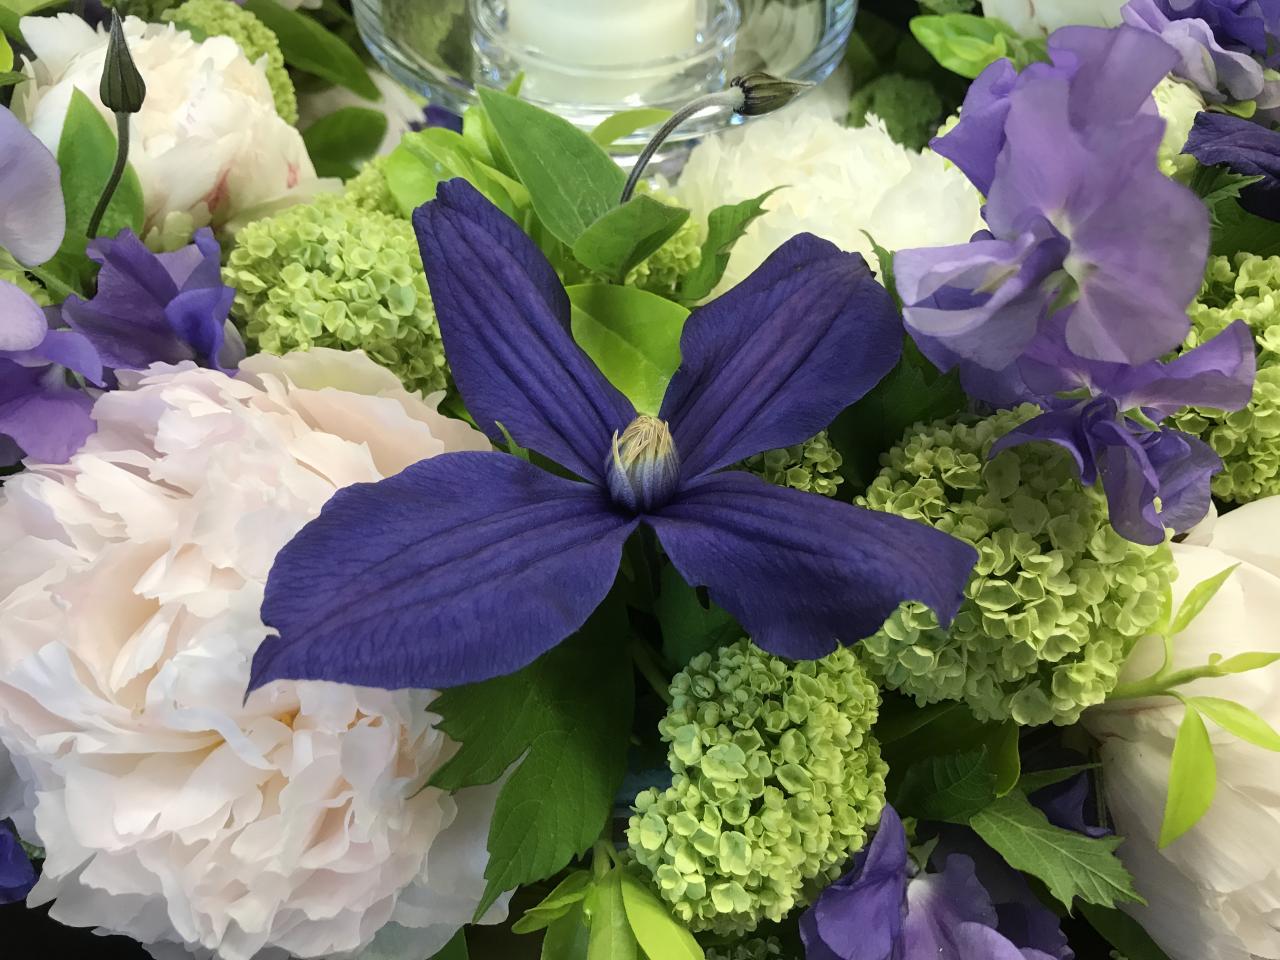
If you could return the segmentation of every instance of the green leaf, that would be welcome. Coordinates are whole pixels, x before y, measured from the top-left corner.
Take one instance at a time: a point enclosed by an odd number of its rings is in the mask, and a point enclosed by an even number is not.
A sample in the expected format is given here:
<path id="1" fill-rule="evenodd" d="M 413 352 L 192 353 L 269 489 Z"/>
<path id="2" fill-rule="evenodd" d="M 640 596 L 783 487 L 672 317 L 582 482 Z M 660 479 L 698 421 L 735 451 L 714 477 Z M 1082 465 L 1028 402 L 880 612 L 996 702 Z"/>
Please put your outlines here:
<path id="1" fill-rule="evenodd" d="M 46 8 L 59 5 L 65 0 L 0 0 L 0 31 L 12 37 L 21 37 L 20 24 L 21 19 Z"/>
<path id="2" fill-rule="evenodd" d="M 23 73 L 8 71 L 0 72 L 0 89 L 20 83 L 27 78 Z"/>
<path id="3" fill-rule="evenodd" d="M 638 946 L 635 936 L 632 932 L 623 899 L 621 870 L 613 870 L 593 886 L 587 898 L 587 910 L 590 917 L 590 931 L 587 960 L 637 960 Z"/>
<path id="4" fill-rule="evenodd" d="M 1022 47 L 1021 38 L 1010 26 L 996 18 L 957 13 L 945 15 L 916 16 L 910 22 L 910 30 L 915 37 L 942 66 L 968 79 L 974 79 L 989 65 L 999 59 L 1009 57 L 1016 60 Z"/>
<path id="5" fill-rule="evenodd" d="M 554 922 L 548 927 L 542 945 L 541 960 L 587 960 L 590 936 L 590 929 L 587 925 L 583 905 L 578 904 L 573 906 L 567 914 Z"/>
<path id="6" fill-rule="evenodd" d="M 1239 564 L 1237 562 L 1194 586 L 1183 600 L 1173 618 L 1169 633 L 1175 636 L 1185 630 L 1217 593 Z"/>
<path id="7" fill-rule="evenodd" d="M 742 236 L 753 221 L 763 214 L 763 205 L 779 187 L 753 198 L 734 204 L 717 207 L 708 215 L 708 233 L 701 249 L 701 257 L 698 265 L 683 278 L 679 294 L 681 301 L 697 302 L 709 295 L 720 282 L 729 262 L 733 245 Z"/>
<path id="8" fill-rule="evenodd" d="M 1188 704 L 1219 726 L 1245 741 L 1271 751 L 1280 752 L 1280 735 L 1266 721 L 1251 710 L 1233 701 L 1214 697 L 1195 697 L 1187 699 Z"/>
<path id="9" fill-rule="evenodd" d="M 622 897 L 628 922 L 639 945 L 650 960 L 704 960 L 704 952 L 687 928 L 675 920 L 649 888 L 624 871 L 618 870 L 616 874 L 620 877 Z"/>
<path id="10" fill-rule="evenodd" d="M 670 378 L 680 363 L 679 339 L 689 310 L 658 295 L 637 288 L 600 284 L 570 286 L 567 290 L 572 306 L 572 333 L 576 341 L 615 387 L 625 394 L 641 413 L 657 415 Z"/>
<path id="11" fill-rule="evenodd" d="M 1128 915 L 1116 909 L 1108 909 L 1089 904 L 1082 904 L 1081 911 L 1093 928 L 1100 934 L 1128 960 L 1169 960 L 1168 956 L 1158 947 L 1138 922 Z"/>
<path id="12" fill-rule="evenodd" d="M 893 253 L 880 245 L 868 231 L 863 230 L 864 235 L 868 238 L 876 255 L 879 266 L 879 277 L 881 283 L 893 298 L 895 304 L 900 311 L 902 307 L 902 301 L 897 291 L 893 267 Z"/>
<path id="13" fill-rule="evenodd" d="M 1091 838 L 1052 825 L 1041 811 L 1032 805 L 1021 792 L 1014 791 L 990 805 L 971 819 L 970 826 L 1014 868 L 1035 876 L 1044 882 L 1052 895 L 1069 908 L 1076 896 L 1087 902 L 1109 907 L 1120 901 L 1144 902 L 1133 886 L 1133 879 L 1113 851 L 1123 841 L 1118 837 Z"/>
<path id="14" fill-rule="evenodd" d="M 1085 772 L 1099 768 L 1100 764 L 1084 764 L 1047 770 L 1022 773 L 1018 781 L 1017 786 L 1020 791 L 1028 796 L 1047 787 L 1055 785 Z"/>
<path id="15" fill-rule="evenodd" d="M 11 46 L 7 38 L 2 31 L 0 34 L 0 74 L 7 73 L 12 70 L 14 63 L 14 58 Z"/>
<path id="16" fill-rule="evenodd" d="M 997 797 L 1002 797 L 1008 794 L 1017 786 L 1021 773 L 1020 754 L 1019 750 L 1020 728 L 1015 721 L 1009 720 L 990 731 L 985 741 L 989 754 L 988 762 L 995 775 L 994 789 Z"/>
<path id="17" fill-rule="evenodd" d="M 1280 254 L 1280 223 L 1262 218 L 1248 212 L 1237 203 L 1221 205 L 1217 210 L 1219 222 L 1213 227 L 1211 254 L 1231 257 L 1240 252 L 1251 253 L 1263 258 Z"/>
<path id="18" fill-rule="evenodd" d="M 595 141 L 568 121 L 500 91 L 480 86 L 479 96 L 488 117 L 513 167 L 529 193 L 534 211 L 554 236 L 571 247 L 589 227 L 617 205 L 626 178 L 624 173 Z"/>
<path id="19" fill-rule="evenodd" d="M 894 805 L 904 814 L 922 819 L 965 824 L 974 815 L 996 799 L 996 775 L 988 762 L 988 749 L 984 746 L 977 751 L 927 758 L 916 763 L 907 769 Z"/>
<path id="20" fill-rule="evenodd" d="M 1252 652 L 1245 652 L 1220 661 L 1214 665 L 1218 675 L 1240 674 L 1267 667 L 1280 660 L 1280 653 Z"/>
<path id="21" fill-rule="evenodd" d="M 653 611 L 659 622 L 663 640 L 662 648 L 664 657 L 677 668 L 682 668 L 698 654 L 716 649 L 740 639 L 744 632 L 732 615 L 708 600 L 705 607 L 698 590 L 688 585 L 673 565 L 668 564 L 661 570 L 660 589 Z"/>
<path id="22" fill-rule="evenodd" d="M 1209 736 L 1199 711 L 1189 703 L 1175 739 L 1170 769 L 1168 790 L 1158 846 L 1162 849 L 1193 827 L 1210 807 L 1216 790 L 1216 765 Z"/>
<path id="23" fill-rule="evenodd" d="M 470 960 L 466 942 L 464 929 L 460 929 L 450 941 L 439 953 L 435 954 L 432 960 Z"/>
<path id="24" fill-rule="evenodd" d="M 1189 186 L 1204 202 L 1209 212 L 1212 224 L 1219 227 L 1223 224 L 1223 212 L 1230 210 L 1232 201 L 1238 201 L 1241 192 L 1245 187 L 1262 180 L 1262 176 L 1247 176 L 1235 173 L 1223 166 L 1198 166 L 1191 178 Z"/>
<path id="25" fill-rule="evenodd" d="M 376 153 L 387 131 L 387 117 L 381 111 L 359 107 L 346 107 L 322 117 L 306 128 L 301 134 L 318 175 L 325 177 L 339 177 L 347 179 L 355 175 L 359 164 Z"/>
<path id="26" fill-rule="evenodd" d="M 57 157 L 66 212 L 66 234 L 58 255 L 46 266 L 56 275 L 69 281 L 74 273 L 82 282 L 93 275 L 97 267 L 83 255 L 88 241 L 86 234 L 89 221 L 109 178 L 115 159 L 117 145 L 116 134 L 85 94 L 77 89 L 73 91 L 57 150 Z M 126 227 L 140 234 L 143 225 L 144 211 L 142 188 L 130 164 L 119 183 L 99 227 L 99 236 L 113 236 Z"/>
<path id="27" fill-rule="evenodd" d="M 475 154 L 475 146 L 464 137 L 451 130 L 440 128 L 431 128 L 405 135 L 389 156 L 384 169 L 389 188 L 403 214 L 407 216 L 419 205 L 433 198 L 439 183 L 457 177 L 465 178 L 501 210 L 519 223 L 524 223 L 530 205 L 528 193 L 521 184 L 488 165 Z"/>
<path id="28" fill-rule="evenodd" d="M 488 883 L 475 917 L 482 916 L 502 891 L 554 875 L 574 857 L 588 850 L 604 826 L 623 775 L 632 717 L 634 688 L 630 662 L 619 644 L 627 629 L 624 613 L 612 603 L 602 606 L 578 633 L 518 673 L 444 691 L 430 709 L 443 717 L 440 728 L 461 745 L 458 753 L 433 776 L 432 785 L 448 790 L 495 782 L 517 759 L 521 761 L 499 794 L 488 838 L 489 862 L 484 873 Z"/>
<path id="29" fill-rule="evenodd" d="M 663 203 L 648 196 L 633 196 L 627 203 L 610 210 L 588 227 L 571 247 L 575 258 L 586 267 L 620 284 L 633 268 L 655 252 L 675 234 L 689 217 L 689 210 Z"/>
<path id="30" fill-rule="evenodd" d="M 569 874 L 552 892 L 537 905 L 528 909 L 521 918 L 512 925 L 512 932 L 522 934 L 542 929 L 569 913 L 575 905 L 584 900 L 591 886 L 592 877 L 589 871 L 579 870 Z"/>
<path id="31" fill-rule="evenodd" d="M 351 90 L 367 100 L 380 101 L 381 95 L 356 52 L 341 39 L 312 18 L 298 11 L 288 9 L 275 0 L 244 0 L 243 7 L 256 16 L 277 36 L 285 62 L 290 66 Z"/>
<path id="32" fill-rule="evenodd" d="M 660 125 L 672 116 L 672 111 L 659 108 L 637 108 L 616 113 L 604 120 L 594 128 L 590 135 L 593 140 L 601 146 L 606 148 L 624 137 L 642 130 Z"/>

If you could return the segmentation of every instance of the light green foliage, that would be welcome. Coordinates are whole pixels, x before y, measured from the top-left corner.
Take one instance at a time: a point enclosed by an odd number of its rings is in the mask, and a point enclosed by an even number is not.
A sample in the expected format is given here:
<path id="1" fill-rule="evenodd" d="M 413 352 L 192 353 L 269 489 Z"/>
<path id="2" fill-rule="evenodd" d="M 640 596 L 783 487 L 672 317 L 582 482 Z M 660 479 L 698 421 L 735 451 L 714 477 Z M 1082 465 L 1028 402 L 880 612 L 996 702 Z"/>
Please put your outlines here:
<path id="1" fill-rule="evenodd" d="M 746 468 L 772 484 L 829 497 L 834 497 L 843 479 L 839 472 L 842 465 L 842 456 L 831 444 L 825 431 L 802 443 L 758 454 L 745 461 Z"/>
<path id="2" fill-rule="evenodd" d="M 675 298 L 685 276 L 697 268 L 702 258 L 701 246 L 707 234 L 706 224 L 691 217 L 684 222 L 672 237 L 665 242 L 659 249 L 632 269 L 625 278 L 625 285 L 637 287 L 668 298 Z M 667 198 L 657 197 L 665 202 Z"/>
<path id="3" fill-rule="evenodd" d="M 744 940 L 730 947 L 709 948 L 706 952 L 706 960 L 774 960 L 783 957 L 782 946 L 776 937 L 770 937 L 766 939 L 754 938 Z"/>
<path id="4" fill-rule="evenodd" d="M 1243 503 L 1280 493 L 1280 257 L 1263 258 L 1242 252 L 1233 258 L 1212 257 L 1208 265 L 1205 284 L 1197 301 L 1189 308 L 1193 328 L 1184 346 L 1187 350 L 1215 336 L 1235 320 L 1242 319 L 1249 324 L 1258 346 L 1257 374 L 1250 403 L 1240 411 L 1228 413 L 1192 407 L 1174 416 L 1172 424 L 1205 440 L 1223 460 L 1224 468 L 1211 479 L 1214 496 L 1233 503 Z"/>
<path id="5" fill-rule="evenodd" d="M 401 218 L 360 208 L 341 197 L 324 196 L 309 204 L 292 206 L 270 217 L 252 222 L 239 232 L 224 271 L 224 281 L 237 290 L 233 316 L 260 350 L 278 354 L 314 346 L 364 350 L 377 362 L 396 373 L 407 388 L 425 393 L 444 388 L 447 381 L 444 353 L 412 226 Z"/>
<path id="6" fill-rule="evenodd" d="M 976 5 L 976 0 L 920 0 L 920 6 L 923 11 L 941 15 L 972 12 Z"/>
<path id="7" fill-rule="evenodd" d="M 107 0 L 105 6 L 118 12 L 122 18 L 133 16 L 151 22 L 159 22 L 165 12 L 178 5 L 181 0 Z"/>
<path id="8" fill-rule="evenodd" d="M 946 112 L 942 99 L 931 84 L 925 80 L 894 73 L 880 75 L 859 89 L 851 97 L 848 118 L 849 126 L 857 128 L 867 125 L 869 116 L 880 117 L 893 141 L 915 150 L 922 150 L 934 135 Z"/>
<path id="9" fill-rule="evenodd" d="M 849 855 L 864 846 L 867 827 L 876 824 L 883 806 L 886 768 L 877 743 L 869 733 L 878 711 L 878 692 L 850 649 L 842 648 L 820 660 L 790 664 L 742 640 L 713 654 L 700 654 L 672 680 L 673 703 L 659 725 L 674 776 L 671 788 L 646 790 L 637 797 L 628 832 L 630 848 L 678 919 L 694 930 L 712 930 L 723 935 L 747 933 L 763 920 L 778 920 L 810 899 L 840 872 Z"/>
<path id="10" fill-rule="evenodd" d="M 164 12 L 163 19 L 185 29 L 191 28 L 205 36 L 226 36 L 235 41 L 250 61 L 256 63 L 265 56 L 266 75 L 278 113 L 287 123 L 294 124 L 298 118 L 296 92 L 287 70 L 277 37 L 260 19 L 231 0 L 186 0 L 182 5 Z"/>
<path id="11" fill-rule="evenodd" d="M 1084 707 L 1104 701 L 1130 648 L 1160 616 L 1160 602 L 1174 566 L 1167 547 L 1148 548 L 1125 541 L 1110 526 L 1104 497 L 1097 489 L 1081 487 L 1069 454 L 1054 446 L 1034 443 L 1006 451 L 988 463 L 987 454 L 994 441 L 1039 411 L 1026 405 L 982 420 L 956 418 L 918 427 L 881 459 L 883 467 L 860 502 L 867 506 L 930 524 L 975 546 L 980 557 L 966 589 L 966 599 L 949 632 L 940 630 L 933 613 L 918 603 L 904 603 L 877 633 L 861 644 L 866 662 L 887 685 L 914 697 L 920 705 L 947 699 L 964 700 L 981 720 L 1012 719 L 1023 725 L 1075 723 Z"/>
<path id="12" fill-rule="evenodd" d="M 52 306 L 52 300 L 43 286 L 36 282 L 21 268 L 16 266 L 7 266 L 0 262 L 0 282 L 7 282 L 17 287 L 28 295 L 40 306 Z"/>
<path id="13" fill-rule="evenodd" d="M 361 167 L 357 175 L 346 182 L 344 194 L 348 201 L 362 209 L 399 217 L 400 210 L 390 189 L 385 172 L 386 156 L 378 156 L 371 159 Z"/>

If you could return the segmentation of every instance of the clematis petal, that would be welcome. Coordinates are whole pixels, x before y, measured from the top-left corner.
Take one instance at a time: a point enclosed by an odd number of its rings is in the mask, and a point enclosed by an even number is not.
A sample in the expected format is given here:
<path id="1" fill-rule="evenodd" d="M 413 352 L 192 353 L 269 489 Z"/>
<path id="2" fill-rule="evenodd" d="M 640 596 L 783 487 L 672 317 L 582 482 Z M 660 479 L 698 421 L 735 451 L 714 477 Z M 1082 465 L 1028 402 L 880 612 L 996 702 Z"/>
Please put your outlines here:
<path id="1" fill-rule="evenodd" d="M 48 325 L 43 310 L 27 293 L 11 283 L 0 280 L 0 353 L 29 350 L 37 347 L 46 335 Z"/>
<path id="2" fill-rule="evenodd" d="M 670 382 L 659 416 L 670 424 L 686 477 L 696 477 L 754 454 L 803 441 L 825 428 L 840 411 L 870 390 L 895 364 L 901 352 L 902 326 L 890 295 L 876 280 L 860 255 L 845 253 L 830 243 L 807 233 L 790 239 L 747 279 L 688 318 L 681 339 L 682 363 Z"/>
<path id="3" fill-rule="evenodd" d="M 58 250 L 65 232 L 65 209 L 57 163 L 50 151 L 7 108 L 0 106 L 0 195 L 4 200 L 0 207 L 0 245 L 26 266 L 34 266 L 49 260 Z"/>
<path id="4" fill-rule="evenodd" d="M 413 220 L 447 356 L 458 388 L 477 423 L 496 443 L 502 440 L 500 422 L 517 442 L 549 457 L 584 478 L 602 483 L 613 432 L 623 430 L 636 415 L 633 406 L 607 381 L 569 333 L 570 304 L 552 267 L 518 226 L 463 179 L 441 183 L 436 198 L 415 210 Z"/>
<path id="5" fill-rule="evenodd" d="M 648 518 L 673 563 L 689 584 L 707 586 L 712 599 L 733 614 L 762 649 L 792 659 L 815 659 L 832 651 L 839 642 L 852 643 L 874 633 L 903 600 L 917 600 L 931 607 L 943 623 L 949 623 L 963 599 L 963 590 L 977 555 L 970 546 L 926 525 L 768 484 L 743 472 L 726 472 L 700 478 L 687 485 L 676 500 Z"/>
<path id="6" fill-rule="evenodd" d="M 383 688 L 443 688 L 517 671 L 580 627 L 613 585 L 625 539 L 638 522 L 615 511 L 599 488 L 550 475 L 515 457 L 495 452 L 466 452 L 426 459 L 383 481 L 340 489 L 323 509 L 279 554 L 269 576 L 262 610 L 264 621 L 280 633 L 262 642 L 254 659 L 249 691 L 277 678 L 329 680 Z"/>
<path id="7" fill-rule="evenodd" d="M 36 872 L 27 855 L 11 829 L 5 823 L 0 823 L 0 904 L 16 902 L 24 899 L 36 880 Z"/>
<path id="8" fill-rule="evenodd" d="M 1228 114 L 1204 111 L 1197 115 L 1184 151 L 1192 155 L 1204 166 L 1223 164 L 1237 174 L 1264 177 L 1260 181 L 1245 188 L 1241 195 L 1241 204 L 1252 213 L 1273 220 L 1280 220 L 1280 134 L 1261 124 Z"/>

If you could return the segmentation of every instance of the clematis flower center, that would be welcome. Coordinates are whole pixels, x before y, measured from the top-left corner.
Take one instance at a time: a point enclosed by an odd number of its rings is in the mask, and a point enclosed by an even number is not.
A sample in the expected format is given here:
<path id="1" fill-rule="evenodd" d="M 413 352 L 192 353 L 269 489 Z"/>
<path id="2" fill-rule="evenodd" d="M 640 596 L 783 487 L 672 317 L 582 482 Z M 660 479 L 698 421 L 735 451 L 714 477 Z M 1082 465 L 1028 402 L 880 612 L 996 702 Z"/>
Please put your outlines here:
<path id="1" fill-rule="evenodd" d="M 665 421 L 648 415 L 640 415 L 635 418 L 621 434 L 614 433 L 611 452 L 606 469 L 610 495 L 617 504 L 635 512 L 644 512 L 660 506 L 667 502 L 675 492 L 679 478 L 679 459 L 669 427 Z"/>

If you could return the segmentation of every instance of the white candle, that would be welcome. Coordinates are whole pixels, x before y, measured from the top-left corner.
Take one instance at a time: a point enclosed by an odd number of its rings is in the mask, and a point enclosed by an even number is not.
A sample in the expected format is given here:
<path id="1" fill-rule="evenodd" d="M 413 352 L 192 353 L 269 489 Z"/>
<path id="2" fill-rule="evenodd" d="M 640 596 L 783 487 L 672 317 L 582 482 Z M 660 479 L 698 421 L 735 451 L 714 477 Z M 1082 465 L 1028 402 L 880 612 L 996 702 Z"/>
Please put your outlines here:
<path id="1" fill-rule="evenodd" d="M 698 0 L 507 0 L 507 27 L 511 43 L 535 49 L 552 63 L 526 66 L 527 93 L 540 97 L 587 102 L 613 102 L 646 89 L 662 78 L 664 71 L 638 70 L 633 77 L 615 74 L 610 80 L 584 79 L 583 70 L 644 64 L 686 53 L 696 46 L 698 25 Z"/>

